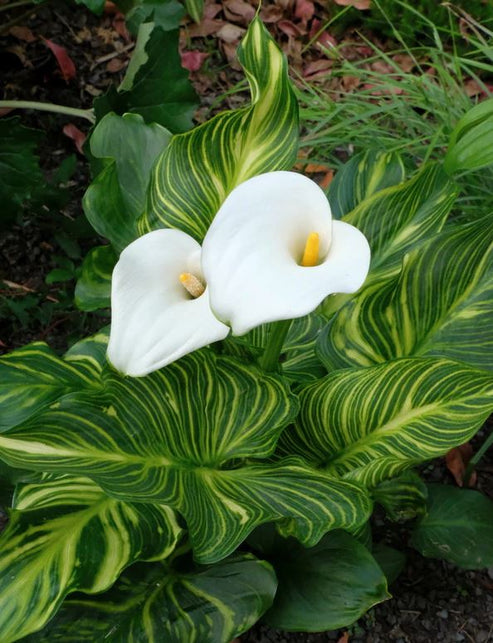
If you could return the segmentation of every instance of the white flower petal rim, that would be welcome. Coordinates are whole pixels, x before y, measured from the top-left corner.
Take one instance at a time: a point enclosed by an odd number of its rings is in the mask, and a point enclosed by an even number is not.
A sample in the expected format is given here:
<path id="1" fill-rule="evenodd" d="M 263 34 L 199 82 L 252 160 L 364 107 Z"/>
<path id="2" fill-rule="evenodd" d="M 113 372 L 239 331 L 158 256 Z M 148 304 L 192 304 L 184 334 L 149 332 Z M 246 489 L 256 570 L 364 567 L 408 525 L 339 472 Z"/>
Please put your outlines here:
<path id="1" fill-rule="evenodd" d="M 180 282 L 180 273 L 189 272 L 200 277 L 200 245 L 184 232 L 172 229 L 152 231 L 132 242 L 122 253 L 114 269 L 112 279 L 112 317 L 110 337 L 107 354 L 109 360 L 117 370 L 131 376 L 140 377 L 165 366 L 188 353 L 225 338 L 230 329 L 215 317 L 210 308 L 208 287 L 200 297 L 192 298 Z"/>
<path id="2" fill-rule="evenodd" d="M 247 180 L 231 192 L 218 212 L 204 240 L 202 254 L 202 269 L 210 289 L 210 304 L 215 315 L 222 321 L 230 325 L 235 335 L 242 335 L 263 323 L 300 317 L 310 313 L 330 294 L 355 292 L 361 287 L 368 273 L 370 261 L 370 248 L 364 235 L 350 224 L 332 220 L 328 199 L 317 184 L 302 175 L 291 172 L 271 172 Z M 307 238 L 311 232 L 318 232 L 320 239 L 319 265 L 304 268 L 300 264 Z"/>

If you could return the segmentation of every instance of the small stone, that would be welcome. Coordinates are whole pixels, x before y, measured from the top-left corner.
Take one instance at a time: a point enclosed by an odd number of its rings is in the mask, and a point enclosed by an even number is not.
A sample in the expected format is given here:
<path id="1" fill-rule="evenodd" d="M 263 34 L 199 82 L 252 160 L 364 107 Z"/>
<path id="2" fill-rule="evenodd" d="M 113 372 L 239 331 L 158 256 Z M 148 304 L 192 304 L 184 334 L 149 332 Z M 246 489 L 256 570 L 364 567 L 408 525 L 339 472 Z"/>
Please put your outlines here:
<path id="1" fill-rule="evenodd" d="M 448 617 L 449 615 L 447 610 L 445 609 L 442 610 L 437 613 L 437 614 L 440 618 L 444 619 L 448 619 Z"/>

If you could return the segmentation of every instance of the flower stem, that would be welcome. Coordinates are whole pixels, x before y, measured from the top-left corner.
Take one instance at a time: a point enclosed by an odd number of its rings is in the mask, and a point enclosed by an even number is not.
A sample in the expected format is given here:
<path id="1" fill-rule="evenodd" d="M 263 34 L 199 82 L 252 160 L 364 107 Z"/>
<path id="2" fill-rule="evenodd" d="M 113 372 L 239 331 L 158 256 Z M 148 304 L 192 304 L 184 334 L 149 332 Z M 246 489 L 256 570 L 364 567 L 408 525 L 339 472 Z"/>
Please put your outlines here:
<path id="1" fill-rule="evenodd" d="M 493 430 L 483 443 L 481 447 L 477 452 L 470 460 L 466 468 L 464 475 L 464 486 L 468 486 L 469 480 L 474 469 L 479 462 L 485 454 L 488 449 L 492 446 L 493 442 Z"/>
<path id="2" fill-rule="evenodd" d="M 15 100 L 11 101 L 0 101 L 0 109 L 4 108 L 11 109 L 31 109 L 52 112 L 86 119 L 93 124 L 95 123 L 95 117 L 93 109 L 79 109 L 51 103 L 47 103 L 32 101 L 19 101 Z"/>
<path id="3" fill-rule="evenodd" d="M 291 320 L 282 320 L 271 324 L 270 332 L 264 352 L 259 361 L 259 364 L 263 370 L 268 372 L 277 370 L 280 356 L 285 340 L 291 324 Z"/>

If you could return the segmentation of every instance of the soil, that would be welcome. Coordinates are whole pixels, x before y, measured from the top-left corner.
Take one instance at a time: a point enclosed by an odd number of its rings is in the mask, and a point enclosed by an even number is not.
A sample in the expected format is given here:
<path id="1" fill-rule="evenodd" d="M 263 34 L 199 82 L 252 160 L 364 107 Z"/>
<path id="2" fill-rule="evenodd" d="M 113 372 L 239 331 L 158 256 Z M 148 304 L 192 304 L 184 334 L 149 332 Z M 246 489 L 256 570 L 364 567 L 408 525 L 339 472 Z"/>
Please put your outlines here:
<path id="1" fill-rule="evenodd" d="M 26 211 L 23 219 L 11 225 L 0 237 L 0 287 L 0 299 L 16 301 L 29 296 L 34 298 L 33 308 L 49 307 L 46 315 L 32 318 L 22 320 L 7 306 L 0 309 L 0 352 L 7 352 L 34 340 L 44 340 L 61 353 L 78 336 L 83 336 L 104 325 L 108 318 L 75 312 L 72 302 L 74 282 L 47 285 L 44 278 L 57 264 L 57 257 L 65 251 L 54 238 L 55 232 L 67 222 L 76 223 L 66 229 L 75 236 L 83 257 L 88 248 L 101 242 L 84 221 L 81 200 L 89 178 L 87 162 L 75 148 L 73 141 L 62 133 L 63 126 L 71 122 L 87 133 L 90 124 L 67 117 L 31 111 L 22 114 L 23 124 L 45 131 L 46 136 L 40 150 L 41 163 L 47 177 L 51 176 L 63 158 L 76 154 L 76 168 L 69 182 L 69 198 L 47 222 L 38 212 Z M 119 83 L 129 59 L 131 43 L 114 14 L 96 16 L 80 6 L 51 3 L 25 12 L 24 7 L 1 14 L 5 21 L 0 29 L 0 75 L 4 99 L 48 101 L 76 107 L 90 107 L 94 96 L 104 92 L 110 83 Z M 406 568 L 391 588 L 393 599 L 375 607 L 355 625 L 347 630 L 312 634 L 278 632 L 260 624 L 241 637 L 242 643 L 321 643 L 325 641 L 360 643 L 430 643 L 435 641 L 485 643 L 493 640 L 493 569 L 473 572 L 459 569 L 441 561 L 425 559 L 406 546 L 406 531 L 400 531 L 402 541 L 397 543 L 388 523 L 376 525 L 390 543 L 405 551 L 408 556 Z M 217 98 L 242 78 L 237 69 L 228 65 L 232 50 L 223 39 L 219 53 L 212 50 L 208 38 L 194 41 L 195 48 L 209 54 L 205 70 L 191 74 L 203 103 L 196 116 L 200 122 L 219 107 Z M 55 58 L 43 42 L 43 36 L 66 48 L 76 67 L 77 77 L 67 82 L 61 77 Z M 493 499 L 493 454 L 489 453 L 479 466 L 477 487 Z M 426 480 L 453 483 L 442 459 L 427 467 L 423 473 Z M 243 100 L 241 93 L 222 100 L 222 107 L 236 107 Z M 190 28 L 184 34 L 184 43 L 189 44 Z M 485 436 L 479 434 L 475 442 L 476 447 Z"/>

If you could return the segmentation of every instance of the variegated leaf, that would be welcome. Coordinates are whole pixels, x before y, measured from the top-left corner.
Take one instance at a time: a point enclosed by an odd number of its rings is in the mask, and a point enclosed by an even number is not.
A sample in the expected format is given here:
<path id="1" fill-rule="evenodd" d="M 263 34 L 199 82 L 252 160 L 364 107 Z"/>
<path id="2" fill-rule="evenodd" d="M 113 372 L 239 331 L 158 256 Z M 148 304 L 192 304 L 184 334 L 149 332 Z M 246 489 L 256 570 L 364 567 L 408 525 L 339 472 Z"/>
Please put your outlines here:
<path id="1" fill-rule="evenodd" d="M 113 371 L 103 370 L 104 387 L 93 395 L 87 389 L 62 399 L 0 437 L 0 457 L 11 465 L 28 466 L 34 470 L 88 475 L 103 487 L 107 493 L 122 500 L 165 503 L 178 510 L 186 518 L 197 561 L 210 562 L 228 556 L 257 524 L 272 520 L 285 521 L 286 528 L 307 544 L 314 544 L 326 530 L 339 527 L 355 528 L 367 519 L 371 506 L 368 496 L 360 487 L 340 481 L 299 463 L 254 463 L 251 459 L 265 459 L 274 451 L 281 430 L 295 417 L 298 402 L 278 378 L 226 357 L 218 357 L 209 349 L 192 354 L 162 370 L 144 378 L 123 378 Z M 85 343 L 69 355 L 73 361 L 78 349 L 90 355 L 92 345 Z"/>
<path id="2" fill-rule="evenodd" d="M 252 106 L 221 113 L 206 123 L 184 134 L 174 136 L 155 166 L 151 181 L 146 212 L 139 221 L 140 234 L 162 227 L 173 227 L 183 230 L 201 242 L 221 203 L 233 188 L 250 177 L 266 172 L 291 168 L 295 160 L 298 141 L 298 108 L 287 73 L 287 64 L 283 55 L 259 19 L 255 18 L 250 25 L 239 49 L 238 58 L 247 76 L 251 89 Z"/>
<path id="3" fill-rule="evenodd" d="M 271 604 L 277 587 L 276 577 L 270 565 L 247 554 L 237 554 L 211 567 L 202 567 L 190 565 L 175 569 L 156 565 L 136 565 L 126 572 L 112 590 L 98 597 L 90 598 L 80 595 L 67 601 L 53 621 L 42 632 L 26 639 L 26 643 L 92 643 L 101 641 L 115 643 L 227 643 L 251 627 Z"/>
<path id="4" fill-rule="evenodd" d="M 330 185 L 328 193 L 328 197 L 331 207 L 332 214 L 337 220 L 354 210 L 359 204 L 383 189 L 397 185 L 405 180 L 405 168 L 401 157 L 398 153 L 369 150 L 353 157 L 338 171 Z"/>
<path id="5" fill-rule="evenodd" d="M 448 360 L 427 358 L 429 359 L 401 359 L 373 367 L 338 371 L 305 388 L 300 395 L 301 411 L 295 426 L 284 433 L 281 442 L 283 450 L 300 454 L 329 473 L 362 483 L 370 487 L 418 463 L 443 454 L 451 448 L 468 441 L 493 410 L 493 375 Z"/>
<path id="6" fill-rule="evenodd" d="M 409 520 L 425 513 L 426 509 L 427 489 L 425 484 L 417 474 L 413 471 L 405 471 L 400 475 L 391 479 L 383 481 L 373 489 L 372 494 L 375 501 L 383 506 L 387 515 L 391 520 L 398 521 L 402 521 Z"/>
<path id="7" fill-rule="evenodd" d="M 109 497 L 93 482 L 87 478 L 59 477 L 21 487 L 17 493 L 8 525 L 0 537 L 0 626 L 2 643 L 9 643 L 41 628 L 55 613 L 67 593 L 79 590 L 91 593 L 101 592 L 111 586 L 125 567 L 137 560 L 157 560 L 167 556 L 173 550 L 182 531 L 177 522 L 173 511 L 168 507 L 156 504 L 141 504 L 125 503 Z"/>
<path id="8" fill-rule="evenodd" d="M 283 345 L 281 357 L 283 377 L 294 383 L 313 381 L 326 374 L 326 370 L 315 352 L 315 348 L 318 336 L 326 324 L 326 318 L 316 313 L 311 313 L 310 315 L 292 320 L 286 339 Z M 234 355 L 238 355 L 247 359 L 258 358 L 263 352 L 267 343 L 271 327 L 269 323 L 255 328 L 244 336 L 231 336 L 223 342 L 224 349 Z"/>
<path id="9" fill-rule="evenodd" d="M 0 361 L 0 433 L 20 423 L 43 408 L 83 389 L 94 390 L 97 394 L 102 385 L 99 376 L 99 368 L 95 364 L 85 360 L 77 367 L 68 360 L 60 360 L 44 343 L 34 343 L 2 357 Z"/>
<path id="10" fill-rule="evenodd" d="M 117 260 L 117 256 L 110 244 L 105 246 L 98 246 L 90 250 L 84 259 L 81 270 L 80 278 L 78 278 L 75 290 L 75 302 L 78 308 L 85 311 L 91 311 L 110 306 L 111 284 L 112 271 Z"/>
<path id="11" fill-rule="evenodd" d="M 384 284 L 365 289 L 335 315 L 321 334 L 318 345 L 319 356 L 329 369 L 358 365 L 365 366 L 405 356 L 441 356 L 465 362 L 475 367 L 493 370 L 493 220 L 489 216 L 472 224 L 454 227 L 433 238 L 425 245 L 406 256 L 399 277 Z"/>
<path id="12" fill-rule="evenodd" d="M 375 284 L 387 280 L 399 273 L 403 255 L 416 247 L 441 230 L 456 197 L 456 186 L 438 164 L 427 164 L 416 175 L 406 182 L 379 191 L 363 201 L 342 219 L 355 226 L 363 232 L 369 241 L 372 256 L 369 274 L 362 289 L 362 293 Z M 332 315 L 354 296 L 346 295 L 336 295 L 328 298 L 323 305 L 323 312 L 327 315 Z"/>

